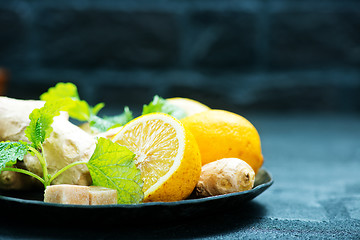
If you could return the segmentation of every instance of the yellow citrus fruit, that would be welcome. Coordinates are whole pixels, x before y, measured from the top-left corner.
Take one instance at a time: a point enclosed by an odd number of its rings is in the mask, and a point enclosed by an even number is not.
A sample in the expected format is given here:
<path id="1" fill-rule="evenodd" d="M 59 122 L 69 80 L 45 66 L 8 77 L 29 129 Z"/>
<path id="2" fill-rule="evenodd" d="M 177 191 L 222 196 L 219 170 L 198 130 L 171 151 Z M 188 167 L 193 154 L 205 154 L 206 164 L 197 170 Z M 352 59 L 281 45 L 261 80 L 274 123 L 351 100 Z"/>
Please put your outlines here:
<path id="1" fill-rule="evenodd" d="M 248 120 L 241 116 L 234 113 L 222 110 L 209 110 L 184 118 L 181 120 L 185 127 L 191 131 L 196 139 L 199 147 L 203 165 L 223 158 L 240 158 L 249 164 L 256 173 L 263 163 L 263 156 L 261 150 L 261 146 L 259 134 L 253 125 Z"/>
<path id="2" fill-rule="evenodd" d="M 169 98 L 165 100 L 169 101 L 172 104 L 177 106 L 183 109 L 187 115 L 188 116 L 201 112 L 206 111 L 211 109 L 207 106 L 195 100 L 187 98 L 183 98 L 177 97 L 175 98 Z"/>
<path id="3" fill-rule="evenodd" d="M 130 149 L 135 155 L 135 163 L 140 170 L 144 184 L 143 188 L 144 194 L 144 202 L 162 201 L 166 202 L 182 200 L 189 196 L 195 187 L 200 176 L 201 170 L 201 160 L 199 150 L 195 139 L 189 130 L 185 129 L 182 123 L 178 120 L 169 115 L 162 113 L 153 113 L 138 117 L 125 125 L 112 140 Z"/>

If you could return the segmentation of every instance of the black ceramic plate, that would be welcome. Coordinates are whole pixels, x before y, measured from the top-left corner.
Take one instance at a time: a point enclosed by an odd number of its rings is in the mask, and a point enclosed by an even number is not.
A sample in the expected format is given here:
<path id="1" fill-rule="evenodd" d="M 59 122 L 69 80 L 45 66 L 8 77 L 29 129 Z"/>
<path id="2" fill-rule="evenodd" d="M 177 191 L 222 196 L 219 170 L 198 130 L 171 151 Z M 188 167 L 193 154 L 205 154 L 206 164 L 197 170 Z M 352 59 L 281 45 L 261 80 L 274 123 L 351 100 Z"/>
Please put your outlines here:
<path id="1" fill-rule="evenodd" d="M 86 219 L 87 222 L 99 219 L 105 221 L 118 221 L 125 218 L 127 222 L 138 221 L 138 219 L 149 218 L 153 220 L 163 220 L 167 221 L 171 219 L 177 219 L 185 217 L 190 217 L 227 209 L 235 207 L 254 198 L 263 192 L 272 185 L 273 181 L 271 175 L 264 169 L 260 169 L 255 180 L 254 188 L 247 191 L 211 197 L 192 199 L 190 198 L 185 200 L 174 202 L 159 202 L 124 205 L 104 205 L 94 206 L 72 205 L 45 203 L 40 200 L 34 200 L 41 198 L 42 193 L 25 193 L 17 194 L 6 192 L 0 192 L 0 210 L 4 213 L 11 209 L 11 216 L 24 215 L 24 214 L 34 216 L 40 219 L 45 219 L 49 216 L 68 217 L 67 221 L 71 220 L 78 221 Z"/>

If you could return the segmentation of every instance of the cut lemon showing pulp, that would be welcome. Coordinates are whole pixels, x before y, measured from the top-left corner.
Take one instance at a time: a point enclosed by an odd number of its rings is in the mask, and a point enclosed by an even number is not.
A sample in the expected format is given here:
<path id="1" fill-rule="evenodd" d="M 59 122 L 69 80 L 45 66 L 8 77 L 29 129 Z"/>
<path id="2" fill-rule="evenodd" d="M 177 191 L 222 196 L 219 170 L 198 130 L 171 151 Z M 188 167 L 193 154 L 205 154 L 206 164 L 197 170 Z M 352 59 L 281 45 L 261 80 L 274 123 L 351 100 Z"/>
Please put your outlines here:
<path id="1" fill-rule="evenodd" d="M 199 178 L 201 170 L 201 160 L 199 150 L 195 139 L 189 130 L 185 129 L 181 122 L 167 114 L 159 113 L 153 113 L 138 117 L 128 123 L 114 136 L 113 141 L 129 148 L 135 155 L 135 163 L 140 170 L 144 184 L 143 188 L 144 194 L 144 202 L 159 201 L 165 201 L 165 202 L 182 200 L 189 196 L 195 187 Z"/>

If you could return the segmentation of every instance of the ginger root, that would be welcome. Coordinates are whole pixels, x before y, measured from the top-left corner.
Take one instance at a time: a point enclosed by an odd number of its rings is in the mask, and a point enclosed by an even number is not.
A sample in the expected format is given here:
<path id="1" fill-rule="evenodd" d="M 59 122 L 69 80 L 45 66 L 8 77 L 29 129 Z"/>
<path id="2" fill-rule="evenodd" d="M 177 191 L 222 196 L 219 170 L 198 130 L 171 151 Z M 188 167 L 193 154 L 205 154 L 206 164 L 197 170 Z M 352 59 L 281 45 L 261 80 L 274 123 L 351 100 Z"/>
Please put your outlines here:
<path id="1" fill-rule="evenodd" d="M 60 169 L 71 163 L 79 161 L 88 161 L 95 148 L 96 142 L 95 138 L 81 129 L 77 126 L 68 121 L 68 114 L 65 112 L 61 112 L 60 116 L 54 117 L 54 121 L 52 125 L 53 131 L 43 144 L 44 152 L 48 166 L 49 174 L 54 174 Z M 21 100 L 4 97 L 0 97 L 0 141 L 20 141 L 28 141 L 24 131 L 30 122 L 29 115 L 35 108 L 41 108 L 45 102 L 33 100 Z M 85 165 L 78 165 L 66 171 L 53 181 L 53 184 L 66 184 L 89 185 L 92 183 L 90 173 Z M 28 181 L 29 177 L 23 177 L 21 173 L 9 173 L 5 171 L 0 174 L 0 189 L 27 189 L 33 187 L 37 180 L 33 181 Z M 16 164 L 17 168 L 22 163 L 22 168 L 26 169 L 40 176 L 44 173 L 37 157 L 27 153 L 24 159 Z"/>
<path id="2" fill-rule="evenodd" d="M 202 168 L 201 174 L 195 190 L 198 197 L 203 197 L 219 195 L 249 190 L 253 188 L 255 177 L 255 173 L 251 166 L 244 161 L 240 159 L 236 158 L 225 158 L 204 165 Z"/>

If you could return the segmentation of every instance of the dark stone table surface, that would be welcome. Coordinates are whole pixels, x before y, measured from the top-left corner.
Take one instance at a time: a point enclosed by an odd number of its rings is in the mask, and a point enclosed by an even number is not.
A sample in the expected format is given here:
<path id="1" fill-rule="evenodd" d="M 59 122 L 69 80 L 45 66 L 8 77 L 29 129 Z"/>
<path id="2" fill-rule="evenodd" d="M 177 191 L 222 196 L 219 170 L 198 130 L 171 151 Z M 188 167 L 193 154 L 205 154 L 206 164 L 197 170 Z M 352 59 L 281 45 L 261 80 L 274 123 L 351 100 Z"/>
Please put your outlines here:
<path id="1" fill-rule="evenodd" d="M 120 219 L 115 223 L 98 227 L 96 222 L 81 222 L 72 225 L 66 224 L 66 218 L 63 225 L 52 224 L 52 216 L 38 224 L 31 221 L 31 216 L 19 216 L 18 221 L 6 221 L 11 209 L 1 209 L 0 232 L 0 239 L 74 239 L 78 238 L 95 239 L 263 239 L 282 238 L 291 239 L 295 238 L 304 239 L 360 239 L 360 116 L 347 114 L 315 114 L 303 113 L 271 114 L 262 113 L 245 115 L 257 128 L 262 140 L 263 152 L 265 159 L 264 167 L 273 175 L 274 183 L 268 190 L 250 202 L 224 212 L 175 221 L 155 223 L 148 219 L 138 219 L 139 224 L 125 224 L 127 219 Z"/>

